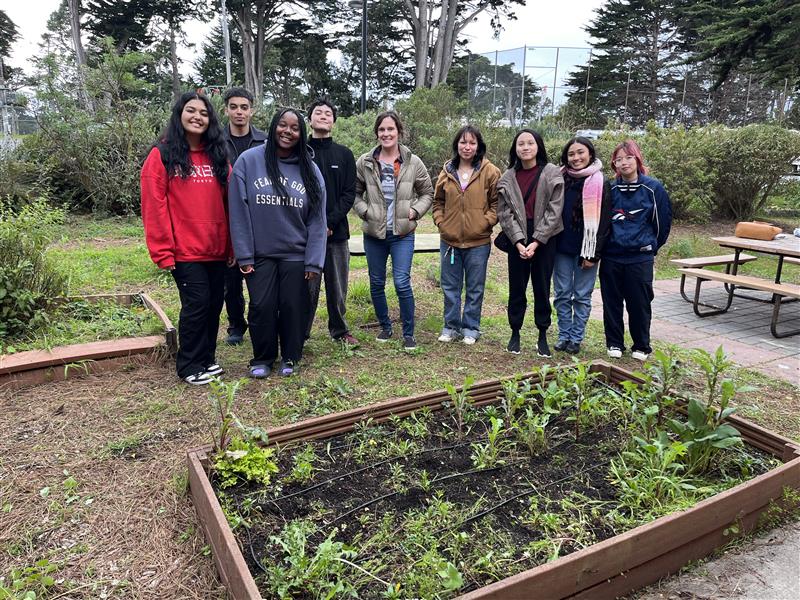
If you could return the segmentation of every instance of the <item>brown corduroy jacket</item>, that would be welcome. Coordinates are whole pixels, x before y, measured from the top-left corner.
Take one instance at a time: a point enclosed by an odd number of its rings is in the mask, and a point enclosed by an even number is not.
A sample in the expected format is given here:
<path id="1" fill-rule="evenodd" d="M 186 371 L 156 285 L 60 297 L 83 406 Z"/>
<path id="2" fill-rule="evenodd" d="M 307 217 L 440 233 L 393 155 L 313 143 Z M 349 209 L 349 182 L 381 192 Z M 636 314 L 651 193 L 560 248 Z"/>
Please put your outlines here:
<path id="1" fill-rule="evenodd" d="M 433 203 L 432 214 L 434 222 L 439 229 L 441 240 L 451 246 L 459 248 L 472 248 L 490 243 L 492 230 L 497 221 L 496 207 L 497 203 L 497 183 L 500 177 L 500 170 L 485 157 L 477 170 L 473 171 L 466 189 L 462 190 L 456 170 L 449 161 L 445 164 L 436 181 Z"/>

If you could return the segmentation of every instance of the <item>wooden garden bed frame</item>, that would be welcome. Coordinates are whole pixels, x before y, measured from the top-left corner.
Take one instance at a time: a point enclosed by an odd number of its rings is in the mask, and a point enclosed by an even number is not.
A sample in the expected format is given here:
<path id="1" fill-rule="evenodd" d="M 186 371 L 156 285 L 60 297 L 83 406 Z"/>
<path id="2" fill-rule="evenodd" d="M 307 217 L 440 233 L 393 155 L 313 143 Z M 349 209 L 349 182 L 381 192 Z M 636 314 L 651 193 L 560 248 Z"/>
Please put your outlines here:
<path id="1" fill-rule="evenodd" d="M 460 600 L 541 600 L 574 599 L 593 600 L 612 599 L 647 585 L 675 572 L 690 562 L 707 556 L 717 548 L 755 529 L 761 515 L 773 501 L 779 502 L 786 487 L 800 489 L 800 447 L 792 441 L 733 415 L 727 421 L 739 430 L 745 442 L 782 460 L 784 464 L 764 474 L 701 502 L 690 509 L 671 514 L 543 565 L 536 567 L 460 596 Z M 188 451 L 187 456 L 191 497 L 222 580 L 232 600 L 261 600 L 261 595 L 217 500 L 207 475 L 210 445 Z M 441 391 L 381 403 L 315 418 L 268 431 L 270 444 L 326 437 L 350 431 L 356 423 L 370 417 L 376 422 L 386 421 L 391 415 L 405 416 L 425 406 L 434 411 L 442 409 L 442 403 L 449 400 L 448 393 Z M 477 383 L 470 387 L 471 396 L 477 406 L 499 401 L 503 393 L 501 379 Z M 636 380 L 635 374 L 601 361 L 595 361 L 590 370 L 602 374 L 608 384 L 616 385 L 625 380 Z M 737 534 L 730 533 L 733 524 L 738 524 Z M 547 376 L 548 380 L 556 375 L 551 371 Z M 537 372 L 526 376 L 537 377 Z"/>
<path id="2" fill-rule="evenodd" d="M 177 332 L 162 308 L 146 293 L 131 293 L 127 294 L 110 294 L 72 297 L 63 301 L 83 300 L 89 302 L 112 301 L 124 306 L 131 306 L 134 300 L 139 300 L 158 317 L 164 327 L 164 335 L 133 337 L 56 347 L 49 350 L 35 350 L 0 356 L 0 389 L 18 389 L 53 381 L 62 381 L 75 376 L 114 370 L 128 364 L 140 362 L 151 362 L 167 353 L 174 354 L 177 349 Z"/>

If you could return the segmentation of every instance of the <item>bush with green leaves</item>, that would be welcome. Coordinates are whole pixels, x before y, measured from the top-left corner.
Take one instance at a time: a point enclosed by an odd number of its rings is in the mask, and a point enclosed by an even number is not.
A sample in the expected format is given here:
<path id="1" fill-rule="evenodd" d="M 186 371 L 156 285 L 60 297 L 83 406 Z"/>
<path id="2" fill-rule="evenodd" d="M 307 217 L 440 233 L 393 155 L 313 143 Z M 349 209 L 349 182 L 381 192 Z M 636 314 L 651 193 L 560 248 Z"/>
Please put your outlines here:
<path id="1" fill-rule="evenodd" d="M 76 96 L 66 93 L 60 74 L 64 67 L 53 55 L 43 60 L 44 75 L 37 88 L 37 98 L 41 111 L 38 117 L 40 131 L 26 137 L 0 167 L 0 193 L 18 204 L 26 202 L 32 194 L 45 195 L 66 204 L 71 211 L 118 215 L 138 213 L 140 204 L 139 177 L 142 163 L 148 149 L 154 142 L 167 117 L 167 107 L 149 105 L 149 85 L 133 75 L 148 59 L 145 55 L 137 53 L 118 53 L 109 46 L 96 67 L 87 69 L 86 86 L 93 101 L 91 110 L 82 108 Z"/>
<path id="2" fill-rule="evenodd" d="M 45 254 L 47 244 L 55 234 L 57 226 L 63 222 L 65 215 L 64 210 L 48 206 L 46 202 L 39 200 L 16 211 L 0 203 L 0 339 L 9 340 L 29 335 L 48 322 L 47 310 L 52 299 L 63 297 L 68 289 L 68 279 Z"/>

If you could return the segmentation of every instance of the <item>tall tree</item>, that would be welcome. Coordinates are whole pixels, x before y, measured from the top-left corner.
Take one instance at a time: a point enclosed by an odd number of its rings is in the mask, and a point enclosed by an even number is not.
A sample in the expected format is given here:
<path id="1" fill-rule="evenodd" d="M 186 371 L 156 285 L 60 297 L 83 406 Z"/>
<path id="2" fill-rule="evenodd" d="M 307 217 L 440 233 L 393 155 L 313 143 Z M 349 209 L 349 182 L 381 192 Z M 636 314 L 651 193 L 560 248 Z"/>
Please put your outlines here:
<path id="1" fill-rule="evenodd" d="M 0 9 L 0 79 L 4 79 L 10 76 L 10 69 L 6 68 L 4 59 L 8 57 L 12 46 L 18 36 L 18 30 L 16 25 L 7 15 L 5 11 Z"/>
<path id="2" fill-rule="evenodd" d="M 86 57 L 81 36 L 82 32 L 81 27 L 81 19 L 82 13 L 81 0 L 67 0 L 70 20 L 70 28 L 74 50 L 79 98 L 82 106 L 92 112 L 93 106 L 86 88 L 84 73 L 86 65 Z"/>
<path id="3" fill-rule="evenodd" d="M 224 42 L 221 25 L 217 21 L 206 40 L 202 43 L 199 57 L 194 61 L 193 66 L 198 76 L 198 86 L 219 85 L 226 83 L 226 68 L 223 47 Z M 237 30 L 233 28 L 230 32 L 230 41 L 232 80 L 237 84 L 242 84 L 244 80 L 244 69 L 242 57 L 243 55 Z"/>
<path id="4" fill-rule="evenodd" d="M 697 33 L 697 40 L 692 59 L 697 60 L 714 59 L 716 79 L 715 87 L 719 86 L 734 72 L 741 67 L 746 67 L 753 72 L 763 75 L 768 83 L 783 85 L 786 80 L 794 87 L 800 86 L 800 6 L 796 0 L 680 0 L 678 6 L 681 16 Z"/>
<path id="5" fill-rule="evenodd" d="M 267 42 L 280 31 L 284 14 L 283 9 L 289 0 L 224 0 L 231 19 L 237 29 L 241 42 L 243 55 L 244 73 L 244 86 L 252 92 L 259 102 L 263 96 L 264 61 Z"/>
<path id="6" fill-rule="evenodd" d="M 454 58 L 453 65 L 449 72 L 447 82 L 453 89 L 457 97 L 467 98 L 472 109 L 478 112 L 500 113 L 513 125 L 527 120 L 538 114 L 542 100 L 540 87 L 527 76 L 524 77 L 513 69 L 513 64 L 495 65 L 485 56 L 472 54 Z"/>
<path id="7" fill-rule="evenodd" d="M 597 11 L 597 17 L 584 29 L 596 40 L 592 63 L 573 72 L 567 83 L 577 91 L 569 95 L 571 102 L 585 104 L 596 113 L 600 125 L 608 118 L 618 118 L 635 125 L 642 125 L 649 119 L 668 120 L 671 106 L 675 104 L 674 92 L 679 74 L 678 66 L 683 57 L 679 50 L 681 39 L 679 30 L 675 22 L 674 0 L 611 0 Z"/>
<path id="8" fill-rule="evenodd" d="M 103 38 L 110 37 L 114 39 L 117 51 L 120 55 L 126 51 L 140 51 L 154 41 L 148 31 L 150 22 L 162 0 L 87 0 L 85 13 L 87 18 L 85 24 L 85 28 L 91 35 L 92 45 L 97 49 L 103 49 Z"/>
<path id="9" fill-rule="evenodd" d="M 430 0 L 403 0 L 404 17 L 410 27 L 415 49 L 415 88 L 433 87 L 446 81 L 459 37 L 466 27 L 485 11 L 492 12 L 491 24 L 496 34 L 501 28 L 503 20 L 512 20 L 516 18 L 514 13 L 515 5 L 525 4 L 525 0 L 444 0 L 437 2 Z"/>

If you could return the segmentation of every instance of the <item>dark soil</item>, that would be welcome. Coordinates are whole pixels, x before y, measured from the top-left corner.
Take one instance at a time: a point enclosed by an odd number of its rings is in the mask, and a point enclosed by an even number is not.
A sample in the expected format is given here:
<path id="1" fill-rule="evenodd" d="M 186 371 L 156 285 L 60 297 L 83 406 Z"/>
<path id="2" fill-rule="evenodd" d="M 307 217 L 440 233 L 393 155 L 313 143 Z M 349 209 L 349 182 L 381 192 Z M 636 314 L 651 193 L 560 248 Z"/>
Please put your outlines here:
<path id="1" fill-rule="evenodd" d="M 398 582 L 413 564 L 407 543 L 408 514 L 422 514 L 441 501 L 453 504 L 446 516 L 433 510 L 427 533 L 441 540 L 439 549 L 446 560 L 454 562 L 465 576 L 460 594 L 613 536 L 639 524 L 635 519 L 613 520 L 608 515 L 618 508 L 616 488 L 609 482 L 608 465 L 631 437 L 618 422 L 610 418 L 582 433 L 576 442 L 574 422 L 567 422 L 562 412 L 548 424 L 548 448 L 532 457 L 509 433 L 502 441 L 508 450 L 502 454 L 503 464 L 478 470 L 472 461 L 473 444 L 486 444 L 489 422 L 485 409 L 474 409 L 462 440 L 457 438 L 452 410 L 447 409 L 420 417 L 425 424 L 424 435 L 412 436 L 397 423 L 364 426 L 355 432 L 309 443 L 316 453 L 314 479 L 303 483 L 289 481 L 295 455 L 307 444 L 284 446 L 278 454 L 278 480 L 268 488 L 244 485 L 223 491 L 227 508 L 245 517 L 247 524 L 234 529 L 256 581 L 266 573 L 266 565 L 281 563 L 285 552 L 269 538 L 280 535 L 287 523 L 299 519 L 310 520 L 316 529 L 309 539 L 307 553 L 313 556 L 314 548 L 336 530 L 335 539 L 358 550 L 356 562 L 387 581 Z M 367 577 L 358 587 L 361 598 L 378 598 L 386 587 Z M 486 554 L 487 548 L 498 557 L 496 568 L 472 568 L 476 556 Z M 755 476 L 769 469 L 767 457 L 750 448 Z M 560 515 L 554 529 L 545 532 L 533 514 Z M 550 552 L 535 544 L 544 540 L 556 540 Z M 398 444 L 411 443 L 412 448 L 398 455 Z M 723 479 L 716 473 L 717 485 Z"/>

